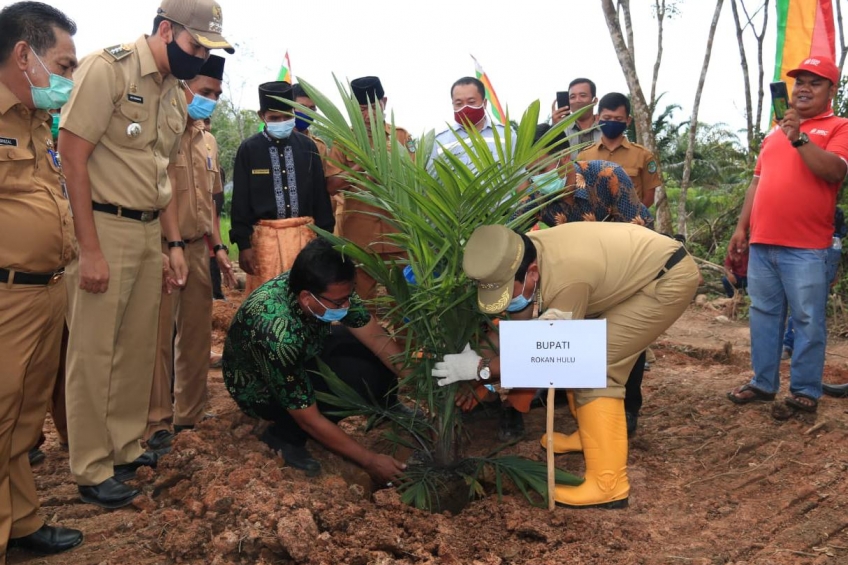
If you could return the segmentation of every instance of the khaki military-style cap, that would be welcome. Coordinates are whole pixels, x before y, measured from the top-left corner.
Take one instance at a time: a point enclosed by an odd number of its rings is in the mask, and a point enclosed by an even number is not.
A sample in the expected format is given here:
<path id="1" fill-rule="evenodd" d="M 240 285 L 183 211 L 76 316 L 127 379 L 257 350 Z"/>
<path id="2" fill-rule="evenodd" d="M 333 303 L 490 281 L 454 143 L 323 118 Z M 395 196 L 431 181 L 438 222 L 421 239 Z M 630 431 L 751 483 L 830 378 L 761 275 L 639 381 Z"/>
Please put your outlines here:
<path id="1" fill-rule="evenodd" d="M 493 314 L 504 311 L 511 301 L 515 276 L 524 255 L 524 244 L 520 235 L 502 225 L 479 226 L 472 234 L 465 247 L 463 259 L 463 269 L 466 275 L 475 282 L 478 288 L 478 307 L 482 312 Z"/>
<path id="2" fill-rule="evenodd" d="M 220 5 L 214 0 L 162 0 L 161 4 L 157 11 L 157 15 L 184 26 L 200 45 L 209 49 L 223 49 L 230 54 L 234 53 L 234 48 L 222 35 L 222 11 Z"/>

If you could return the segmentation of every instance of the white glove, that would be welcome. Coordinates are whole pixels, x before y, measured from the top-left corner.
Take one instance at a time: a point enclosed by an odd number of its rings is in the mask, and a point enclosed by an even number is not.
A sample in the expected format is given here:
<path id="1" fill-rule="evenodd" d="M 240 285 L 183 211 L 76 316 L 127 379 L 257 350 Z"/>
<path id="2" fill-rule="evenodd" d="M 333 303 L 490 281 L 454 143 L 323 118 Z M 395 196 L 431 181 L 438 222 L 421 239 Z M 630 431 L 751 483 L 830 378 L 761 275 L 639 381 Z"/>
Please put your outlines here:
<path id="1" fill-rule="evenodd" d="M 471 349 L 468 343 L 460 354 L 451 354 L 445 355 L 443 361 L 436 363 L 431 373 L 432 377 L 437 378 L 439 387 L 462 381 L 470 381 L 477 380 L 478 376 L 478 369 L 481 356 Z"/>

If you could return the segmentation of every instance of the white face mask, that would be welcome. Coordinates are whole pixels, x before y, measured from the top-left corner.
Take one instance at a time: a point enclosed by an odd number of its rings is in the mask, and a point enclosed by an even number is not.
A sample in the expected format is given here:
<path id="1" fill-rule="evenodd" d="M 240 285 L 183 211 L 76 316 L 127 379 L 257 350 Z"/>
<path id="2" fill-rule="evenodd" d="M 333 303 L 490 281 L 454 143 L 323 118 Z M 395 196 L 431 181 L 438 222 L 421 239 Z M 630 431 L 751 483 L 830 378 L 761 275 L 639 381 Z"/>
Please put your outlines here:
<path id="1" fill-rule="evenodd" d="M 284 139 L 289 137 L 294 129 L 295 123 L 295 118 L 280 122 L 266 122 L 266 132 L 272 137 L 276 139 Z"/>

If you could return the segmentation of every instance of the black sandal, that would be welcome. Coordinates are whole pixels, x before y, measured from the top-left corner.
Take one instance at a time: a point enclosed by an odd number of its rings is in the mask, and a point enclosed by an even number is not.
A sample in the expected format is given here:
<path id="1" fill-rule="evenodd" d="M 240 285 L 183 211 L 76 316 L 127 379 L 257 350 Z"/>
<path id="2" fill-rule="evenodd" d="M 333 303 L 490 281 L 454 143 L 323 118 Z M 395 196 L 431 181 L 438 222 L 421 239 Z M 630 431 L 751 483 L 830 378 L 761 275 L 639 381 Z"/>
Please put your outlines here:
<path id="1" fill-rule="evenodd" d="M 775 393 L 768 393 L 750 385 L 751 384 L 746 384 L 727 393 L 727 398 L 736 404 L 747 404 L 753 402 L 764 402 L 773 401 L 775 398 Z"/>
<path id="2" fill-rule="evenodd" d="M 807 395 L 798 393 L 793 393 L 792 396 L 785 398 L 785 404 L 796 410 L 814 414 L 817 411 L 818 403 L 817 399 Z"/>

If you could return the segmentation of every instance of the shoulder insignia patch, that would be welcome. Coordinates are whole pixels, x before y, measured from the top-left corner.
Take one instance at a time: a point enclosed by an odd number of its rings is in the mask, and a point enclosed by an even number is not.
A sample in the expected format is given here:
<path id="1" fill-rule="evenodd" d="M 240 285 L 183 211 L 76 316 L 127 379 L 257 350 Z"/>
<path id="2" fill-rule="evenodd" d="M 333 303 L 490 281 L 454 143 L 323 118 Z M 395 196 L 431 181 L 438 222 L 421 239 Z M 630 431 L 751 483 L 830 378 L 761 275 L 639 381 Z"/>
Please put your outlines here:
<path id="1" fill-rule="evenodd" d="M 655 174 L 657 171 L 657 164 L 655 160 L 651 160 L 647 165 L 647 169 L 650 174 Z"/>
<path id="2" fill-rule="evenodd" d="M 414 139 L 410 137 L 407 141 L 406 146 L 407 150 L 411 153 L 415 153 L 416 151 L 416 143 Z"/>
<path id="3" fill-rule="evenodd" d="M 133 50 L 133 46 L 126 44 L 121 44 L 103 49 L 106 53 L 116 60 L 122 59 L 130 54 Z"/>

